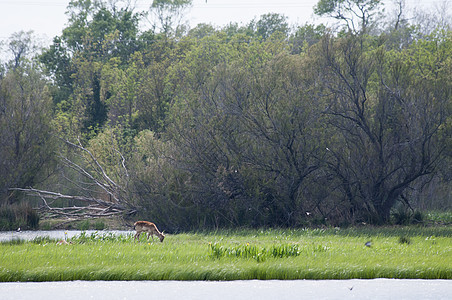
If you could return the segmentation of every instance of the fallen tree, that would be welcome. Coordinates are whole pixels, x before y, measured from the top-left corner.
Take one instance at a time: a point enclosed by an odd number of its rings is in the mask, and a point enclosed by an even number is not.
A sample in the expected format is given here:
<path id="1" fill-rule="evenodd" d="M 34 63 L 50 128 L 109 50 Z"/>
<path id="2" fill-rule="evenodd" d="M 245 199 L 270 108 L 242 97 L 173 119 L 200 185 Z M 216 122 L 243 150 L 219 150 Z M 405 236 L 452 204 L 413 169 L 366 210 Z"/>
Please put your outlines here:
<path id="1" fill-rule="evenodd" d="M 78 140 L 76 144 L 66 140 L 64 142 L 79 155 L 76 157 L 81 158 L 79 163 L 65 155 L 59 155 L 60 160 L 65 168 L 73 170 L 80 176 L 76 182 L 63 174 L 64 179 L 76 186 L 82 195 L 70 195 L 53 191 L 37 189 L 33 187 L 23 188 L 11 188 L 10 190 L 22 192 L 30 196 L 35 196 L 41 198 L 41 205 L 36 208 L 44 218 L 49 218 L 62 217 L 74 219 L 79 219 L 109 217 L 121 215 L 131 215 L 136 213 L 138 209 L 134 204 L 127 200 L 128 196 L 127 185 L 129 175 L 125 164 L 125 160 L 122 154 L 116 149 L 111 149 L 118 158 L 118 166 L 122 170 L 120 178 L 123 183 L 122 185 L 110 177 L 102 164 L 96 156 Z M 67 205 L 59 206 L 55 205 L 56 200 L 65 200 L 68 202 L 76 202 L 76 205 Z"/>
<path id="2" fill-rule="evenodd" d="M 38 196 L 42 201 L 42 205 L 37 208 L 38 211 L 48 216 L 46 217 L 65 217 L 79 219 L 79 218 L 96 217 L 109 217 L 121 214 L 134 214 L 138 210 L 133 206 L 101 200 L 97 198 L 73 195 L 67 195 L 56 192 L 41 190 L 30 187 L 31 188 L 13 188 L 13 190 L 24 192 L 31 196 Z M 83 206 L 76 206 L 56 207 L 52 206 L 53 202 L 58 199 L 75 200 L 88 204 Z"/>

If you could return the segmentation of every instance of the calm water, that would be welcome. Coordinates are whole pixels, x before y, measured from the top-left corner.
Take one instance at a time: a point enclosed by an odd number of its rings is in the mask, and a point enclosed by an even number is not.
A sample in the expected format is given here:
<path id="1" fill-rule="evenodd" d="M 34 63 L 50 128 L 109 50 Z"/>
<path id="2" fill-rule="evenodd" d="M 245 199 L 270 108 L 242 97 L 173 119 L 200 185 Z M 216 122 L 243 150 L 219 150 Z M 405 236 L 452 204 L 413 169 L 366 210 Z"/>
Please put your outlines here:
<path id="1" fill-rule="evenodd" d="M 0 299 L 11 300 L 22 299 L 26 300 L 49 299 L 182 299 L 244 299 L 248 300 L 257 299 L 347 299 L 430 299 L 434 300 L 451 299 L 452 291 L 452 281 L 444 280 L 412 280 L 375 279 L 371 280 L 323 280 L 315 281 L 311 280 L 281 281 L 277 280 L 267 281 L 252 280 L 248 281 L 215 282 L 159 281 L 138 281 L 120 282 L 97 281 L 91 282 L 83 281 L 61 282 L 27 283 L 0 283 Z"/>

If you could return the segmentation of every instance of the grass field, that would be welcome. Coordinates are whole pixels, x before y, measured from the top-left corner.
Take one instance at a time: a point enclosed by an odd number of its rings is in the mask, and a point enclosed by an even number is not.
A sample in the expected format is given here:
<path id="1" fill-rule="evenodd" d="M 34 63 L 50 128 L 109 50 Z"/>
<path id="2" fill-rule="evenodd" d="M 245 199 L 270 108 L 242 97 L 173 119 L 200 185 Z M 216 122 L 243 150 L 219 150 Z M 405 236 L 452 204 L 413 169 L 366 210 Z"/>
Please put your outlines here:
<path id="1" fill-rule="evenodd" d="M 339 279 L 362 278 L 409 278 L 432 279 L 452 279 L 452 226 L 427 228 L 413 227 L 331 229 L 279 230 L 245 230 L 167 235 L 163 243 L 142 240 L 134 244 L 131 235 L 117 237 L 110 234 L 85 234 L 69 240 L 72 244 L 64 245 L 57 245 L 57 241 L 43 238 L 28 242 L 15 241 L 0 243 L 0 281 L 51 281 L 84 280 L 229 280 L 252 279 Z M 370 247 L 366 246 L 365 242 L 371 242 Z"/>

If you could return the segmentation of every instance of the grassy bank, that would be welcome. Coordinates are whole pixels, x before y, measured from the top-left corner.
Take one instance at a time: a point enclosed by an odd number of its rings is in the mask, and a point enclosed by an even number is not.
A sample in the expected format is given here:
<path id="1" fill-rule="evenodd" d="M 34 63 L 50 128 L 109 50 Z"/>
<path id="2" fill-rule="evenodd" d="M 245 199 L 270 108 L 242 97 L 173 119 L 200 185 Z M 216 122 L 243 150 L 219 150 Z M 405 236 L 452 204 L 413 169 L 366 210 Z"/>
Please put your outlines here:
<path id="1" fill-rule="evenodd" d="M 452 227 L 426 228 L 408 227 L 406 228 L 364 229 L 294 230 L 250 230 L 168 235 L 163 243 L 142 241 L 134 244 L 131 236 L 117 237 L 107 234 L 82 235 L 71 240 L 72 244 L 60 245 L 50 239 L 39 239 L 31 242 L 15 241 L 0 244 L 0 281 L 49 281 L 72 280 L 227 280 L 250 279 L 338 279 L 361 278 L 393 278 L 452 279 Z M 364 245 L 370 241 L 371 247 Z"/>

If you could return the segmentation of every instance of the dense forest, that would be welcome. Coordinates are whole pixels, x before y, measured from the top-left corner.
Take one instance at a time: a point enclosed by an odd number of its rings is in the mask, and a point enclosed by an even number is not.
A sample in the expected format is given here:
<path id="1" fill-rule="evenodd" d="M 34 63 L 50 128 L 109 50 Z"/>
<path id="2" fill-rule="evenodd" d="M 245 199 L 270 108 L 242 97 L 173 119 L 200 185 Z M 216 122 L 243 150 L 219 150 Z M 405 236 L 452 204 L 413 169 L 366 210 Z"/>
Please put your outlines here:
<path id="1" fill-rule="evenodd" d="M 3 42 L 2 51 L 10 56 L 0 64 L 0 219 L 38 211 L 40 217 L 83 218 L 117 216 L 150 219 L 169 231 L 226 227 L 295 227 L 326 224 L 333 225 L 365 223 L 386 224 L 397 214 L 414 215 L 416 210 L 451 209 L 452 123 L 452 35 L 450 18 L 436 14 L 409 15 L 403 1 L 398 1 L 394 11 L 385 11 L 380 0 L 320 0 L 314 8 L 315 14 L 337 20 L 334 27 L 313 24 L 291 25 L 283 15 L 267 14 L 243 24 L 232 23 L 220 28 L 204 23 L 191 29 L 183 20 L 191 5 L 191 0 L 154 0 L 148 11 L 137 11 L 122 1 L 72 0 L 67 8 L 68 24 L 46 49 L 37 47 L 32 32 L 20 32 Z M 37 222 L 36 218 L 28 217 L 29 227 Z"/>

